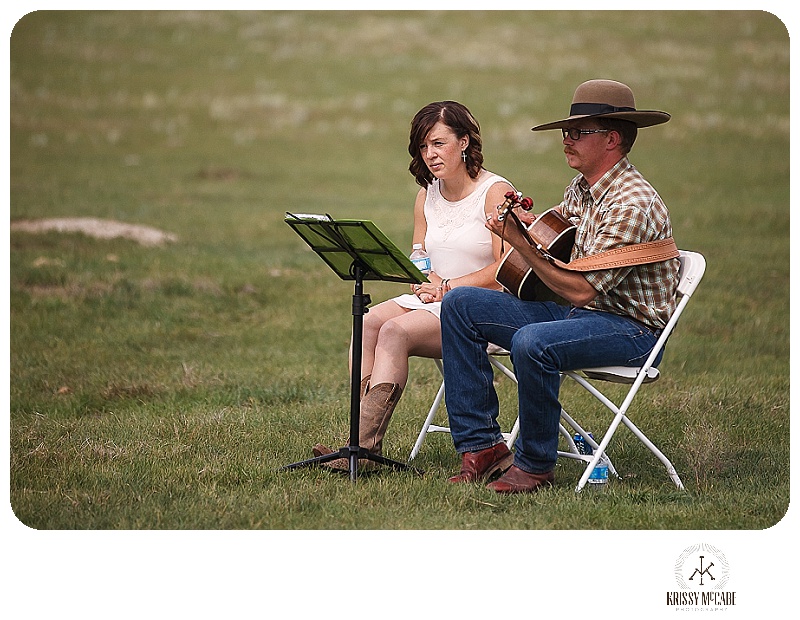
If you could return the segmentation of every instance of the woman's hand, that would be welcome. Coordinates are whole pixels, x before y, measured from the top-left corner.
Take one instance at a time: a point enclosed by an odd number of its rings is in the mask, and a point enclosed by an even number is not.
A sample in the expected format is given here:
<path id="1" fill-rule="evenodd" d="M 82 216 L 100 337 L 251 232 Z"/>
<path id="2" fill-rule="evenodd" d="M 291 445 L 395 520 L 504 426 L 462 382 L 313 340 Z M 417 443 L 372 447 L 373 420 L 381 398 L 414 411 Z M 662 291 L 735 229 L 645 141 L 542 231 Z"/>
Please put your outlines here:
<path id="1" fill-rule="evenodd" d="M 420 284 L 415 284 L 411 285 L 412 292 L 424 303 L 429 303 L 441 301 L 444 293 L 442 285 L 442 278 L 438 276 L 435 272 L 431 272 L 428 276 L 429 282 Z"/>

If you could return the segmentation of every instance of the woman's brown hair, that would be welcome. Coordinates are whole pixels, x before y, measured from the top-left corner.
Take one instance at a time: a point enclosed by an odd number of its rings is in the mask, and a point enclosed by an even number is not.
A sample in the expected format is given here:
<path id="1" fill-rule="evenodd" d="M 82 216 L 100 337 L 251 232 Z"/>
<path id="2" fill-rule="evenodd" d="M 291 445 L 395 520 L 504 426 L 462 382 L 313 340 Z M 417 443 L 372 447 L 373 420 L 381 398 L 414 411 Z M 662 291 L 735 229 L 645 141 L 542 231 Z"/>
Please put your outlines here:
<path id="1" fill-rule="evenodd" d="M 423 160 L 420 148 L 428 134 L 436 123 L 441 121 L 454 132 L 458 139 L 468 135 L 469 143 L 465 150 L 467 171 L 471 178 L 476 179 L 483 167 L 482 141 L 480 133 L 480 127 L 477 121 L 466 107 L 456 101 L 443 101 L 428 104 L 419 111 L 412 120 L 408 150 L 412 160 L 409 166 L 409 170 L 421 187 L 426 188 L 433 182 L 434 177 Z"/>

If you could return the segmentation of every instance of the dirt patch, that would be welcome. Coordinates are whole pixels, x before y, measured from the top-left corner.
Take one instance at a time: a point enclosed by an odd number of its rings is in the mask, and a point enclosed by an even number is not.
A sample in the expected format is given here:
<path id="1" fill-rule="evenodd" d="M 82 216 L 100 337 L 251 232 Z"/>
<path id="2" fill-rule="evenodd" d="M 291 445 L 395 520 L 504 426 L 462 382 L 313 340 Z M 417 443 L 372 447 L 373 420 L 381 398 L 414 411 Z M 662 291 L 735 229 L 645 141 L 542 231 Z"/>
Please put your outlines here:
<path id="1" fill-rule="evenodd" d="M 169 242 L 174 242 L 178 240 L 174 234 L 168 233 L 152 227 L 96 218 L 82 217 L 75 218 L 59 218 L 36 220 L 20 220 L 11 223 L 11 230 L 33 233 L 40 233 L 52 231 L 67 233 L 82 233 L 92 237 L 101 239 L 122 238 L 130 239 L 144 246 L 159 246 Z"/>

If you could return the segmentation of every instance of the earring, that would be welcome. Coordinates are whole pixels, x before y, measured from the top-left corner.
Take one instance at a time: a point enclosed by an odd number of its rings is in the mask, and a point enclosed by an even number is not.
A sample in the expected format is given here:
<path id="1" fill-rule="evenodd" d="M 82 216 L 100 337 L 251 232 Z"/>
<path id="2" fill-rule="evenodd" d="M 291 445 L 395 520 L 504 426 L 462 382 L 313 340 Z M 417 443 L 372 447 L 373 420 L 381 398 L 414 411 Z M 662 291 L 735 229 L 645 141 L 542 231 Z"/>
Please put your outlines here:
<path id="1" fill-rule="evenodd" d="M 467 158 L 466 151 L 462 151 L 462 160 L 465 164 L 467 162 Z"/>

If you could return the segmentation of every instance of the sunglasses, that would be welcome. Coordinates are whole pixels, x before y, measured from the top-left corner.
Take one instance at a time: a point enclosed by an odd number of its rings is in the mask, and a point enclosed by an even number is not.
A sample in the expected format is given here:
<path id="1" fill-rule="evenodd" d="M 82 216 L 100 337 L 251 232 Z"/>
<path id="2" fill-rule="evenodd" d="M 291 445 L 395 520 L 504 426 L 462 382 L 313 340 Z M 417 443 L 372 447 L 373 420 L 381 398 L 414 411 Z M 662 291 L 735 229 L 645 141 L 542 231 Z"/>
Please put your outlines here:
<path id="1" fill-rule="evenodd" d="M 566 138 L 568 135 L 571 140 L 578 141 L 581 137 L 581 135 L 593 134 L 598 133 L 606 133 L 611 130 L 600 129 L 586 130 L 582 130 L 575 128 L 562 128 L 562 138 Z"/>

